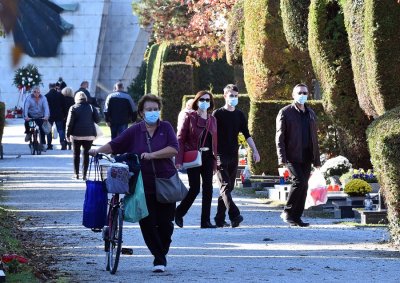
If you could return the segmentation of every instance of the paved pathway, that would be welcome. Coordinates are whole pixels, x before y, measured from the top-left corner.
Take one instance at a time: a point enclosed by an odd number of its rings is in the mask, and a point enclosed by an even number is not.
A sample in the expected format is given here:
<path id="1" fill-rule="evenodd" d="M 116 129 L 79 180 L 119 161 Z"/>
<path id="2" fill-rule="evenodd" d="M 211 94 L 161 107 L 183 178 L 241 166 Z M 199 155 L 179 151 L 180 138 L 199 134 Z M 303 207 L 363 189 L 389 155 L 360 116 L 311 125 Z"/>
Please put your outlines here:
<path id="1" fill-rule="evenodd" d="M 284 225 L 279 218 L 280 211 L 265 204 L 265 200 L 239 197 L 235 198 L 245 219 L 240 228 L 200 229 L 200 199 L 196 200 L 195 204 L 184 219 L 185 225 L 183 229 L 176 228 L 173 237 L 173 241 L 168 258 L 167 272 L 163 274 L 154 274 L 150 271 L 152 266 L 152 257 L 143 242 L 138 224 L 124 223 L 124 246 L 133 248 L 134 256 L 122 256 L 117 274 L 112 276 L 104 270 L 104 255 L 100 233 L 95 234 L 81 225 L 83 199 L 85 187 L 82 181 L 72 180 L 72 152 L 59 150 L 60 146 L 56 145 L 56 150 L 46 152 L 40 156 L 30 156 L 28 146 L 23 141 L 23 133 L 22 120 L 8 120 L 3 139 L 5 155 L 4 160 L 0 160 L 0 176 L 7 179 L 0 191 L 0 205 L 4 205 L 17 212 L 21 220 L 26 219 L 24 229 L 32 231 L 39 231 L 43 241 L 51 247 L 54 255 L 60 261 L 55 265 L 59 270 L 70 272 L 73 282 L 252 282 L 335 282 L 343 280 L 357 282 L 398 282 L 398 272 L 400 264 L 399 253 L 384 242 L 389 238 L 385 228 L 356 228 L 337 223 L 336 219 L 305 219 L 313 224 L 308 228 L 295 228 Z M 215 188 L 212 211 L 212 216 L 216 210 L 216 198 L 218 194 Z M 96 143 L 102 144 L 107 141 L 103 139 Z"/>

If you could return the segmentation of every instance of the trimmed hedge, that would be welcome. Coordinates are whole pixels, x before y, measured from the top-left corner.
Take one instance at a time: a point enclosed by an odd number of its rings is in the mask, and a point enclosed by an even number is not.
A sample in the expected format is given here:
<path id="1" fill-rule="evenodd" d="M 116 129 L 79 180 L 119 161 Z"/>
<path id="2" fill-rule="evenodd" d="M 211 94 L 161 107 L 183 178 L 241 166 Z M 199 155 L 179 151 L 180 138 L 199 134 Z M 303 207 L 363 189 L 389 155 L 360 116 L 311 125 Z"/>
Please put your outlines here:
<path id="1" fill-rule="evenodd" d="M 377 117 L 378 115 L 372 102 L 368 89 L 368 84 L 366 68 L 365 53 L 364 22 L 365 0 L 354 1 L 350 0 L 345 0 L 340 2 L 344 15 L 345 26 L 348 36 L 349 45 L 351 52 L 351 61 L 354 78 L 354 82 L 359 104 L 361 108 L 368 116 Z"/>
<path id="2" fill-rule="evenodd" d="M 343 15 L 336 0 L 313 0 L 310 5 L 309 22 L 309 46 L 310 54 L 316 75 L 321 84 L 325 110 L 331 117 L 334 122 L 338 132 L 341 154 L 348 158 L 355 168 L 371 168 L 370 158 L 367 146 L 365 131 L 369 123 L 368 118 L 359 106 L 353 81 L 353 76 L 351 67 L 350 52 L 347 40 L 347 34 L 344 25 Z"/>
<path id="3" fill-rule="evenodd" d="M 251 169 L 254 174 L 260 174 L 264 173 L 268 175 L 277 175 L 278 161 L 275 139 L 276 131 L 276 118 L 280 109 L 293 102 L 288 100 L 286 101 L 263 101 L 251 102 L 249 118 L 249 129 L 260 155 L 261 159 L 259 163 L 255 164 L 252 159 L 252 154 L 249 153 L 248 159 Z M 323 106 L 321 101 L 309 101 L 308 104 L 315 112 L 318 118 L 318 131 L 319 144 L 324 143 L 326 138 L 330 137 L 326 134 L 330 131 L 331 123 L 324 111 Z M 321 155 L 323 152 L 321 148 Z"/>
<path id="4" fill-rule="evenodd" d="M 389 227 L 392 239 L 397 245 L 400 245 L 400 163 L 400 107 L 397 107 L 376 119 L 368 128 L 367 132 L 369 149 L 371 153 L 371 160 L 374 167 L 374 171 L 378 178 L 382 193 L 383 193 L 388 210 Z"/>
<path id="5" fill-rule="evenodd" d="M 378 0 L 365 0 L 365 6 L 364 36 L 365 40 L 365 61 L 369 92 L 372 102 L 378 115 L 382 115 L 384 112 L 400 105 L 399 95 L 400 91 L 400 60 L 400 8 L 398 3 L 394 0 L 376 1 Z"/>
<path id="6" fill-rule="evenodd" d="M 310 0 L 281 0 L 280 5 L 282 17 L 284 34 L 289 45 L 298 49 L 302 51 L 308 51 L 308 34 L 307 21 L 310 3 Z"/>
<path id="7" fill-rule="evenodd" d="M 152 63 L 153 64 L 151 78 L 150 93 L 157 95 L 159 95 L 159 77 L 161 69 L 163 63 L 166 62 L 166 58 L 168 53 L 168 44 L 166 43 L 161 43 L 158 49 L 157 48 L 157 53 Z M 149 64 L 150 62 L 150 57 L 149 59 Z"/>
<path id="8" fill-rule="evenodd" d="M 253 100 L 290 99 L 293 86 L 300 82 L 304 82 L 311 86 L 312 71 L 304 67 L 303 63 L 288 47 L 283 30 L 279 1 L 273 0 L 255 0 L 244 2 L 244 10 L 245 20 L 244 31 L 245 45 L 243 51 L 243 60 L 245 80 L 249 96 Z"/>
<path id="9" fill-rule="evenodd" d="M 230 13 L 228 20 L 225 38 L 226 38 L 225 43 L 226 57 L 228 64 L 233 66 L 239 64 L 243 64 L 242 59 L 242 51 L 244 43 L 244 0 L 238 0 L 233 7 Z"/>
<path id="10" fill-rule="evenodd" d="M 148 57 L 147 61 L 146 76 L 145 89 L 145 93 L 151 93 L 151 89 L 153 73 L 154 65 L 157 54 L 159 48 L 159 44 L 153 44 L 150 48 Z"/>
<path id="11" fill-rule="evenodd" d="M 127 88 L 128 93 L 137 104 L 141 97 L 145 94 L 146 76 L 147 62 L 143 61 L 137 75 L 132 81 L 130 85 Z"/>
<path id="12" fill-rule="evenodd" d="M 174 129 L 176 129 L 178 115 L 181 109 L 180 107 L 183 96 L 189 93 L 193 93 L 193 68 L 191 64 L 180 62 L 170 62 L 162 64 L 160 75 L 159 84 L 160 88 L 159 90 L 159 94 L 163 101 L 163 106 L 161 112 L 161 119 L 167 121 L 171 123 Z"/>
<path id="13" fill-rule="evenodd" d="M 5 104 L 4 102 L 0 102 L 0 144 L 2 143 L 2 139 L 5 125 Z"/>

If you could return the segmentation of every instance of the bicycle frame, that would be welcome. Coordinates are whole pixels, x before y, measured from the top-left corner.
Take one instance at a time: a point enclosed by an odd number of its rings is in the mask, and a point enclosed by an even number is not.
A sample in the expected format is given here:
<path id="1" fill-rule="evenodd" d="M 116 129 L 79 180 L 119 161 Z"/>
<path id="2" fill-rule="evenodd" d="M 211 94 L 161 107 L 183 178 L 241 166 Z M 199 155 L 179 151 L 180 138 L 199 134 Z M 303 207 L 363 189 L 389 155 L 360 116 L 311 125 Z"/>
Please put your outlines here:
<path id="1" fill-rule="evenodd" d="M 29 131 L 31 135 L 30 142 L 29 140 L 29 145 L 31 152 L 32 155 L 38 154 L 36 155 L 41 155 L 42 149 L 41 150 L 41 145 L 39 141 L 40 130 L 38 125 L 36 122 L 37 119 L 31 119 L 29 122 Z"/>

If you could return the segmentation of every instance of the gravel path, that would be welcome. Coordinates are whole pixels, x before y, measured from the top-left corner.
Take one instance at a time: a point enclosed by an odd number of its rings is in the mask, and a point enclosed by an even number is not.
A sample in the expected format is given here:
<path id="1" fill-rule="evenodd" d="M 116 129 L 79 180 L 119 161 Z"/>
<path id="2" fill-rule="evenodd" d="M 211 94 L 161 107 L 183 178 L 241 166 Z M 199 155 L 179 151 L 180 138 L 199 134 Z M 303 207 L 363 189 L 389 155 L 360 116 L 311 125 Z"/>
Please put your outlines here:
<path id="1" fill-rule="evenodd" d="M 144 244 L 138 224 L 124 223 L 124 247 L 132 247 L 135 253 L 130 256 L 122 256 L 116 276 L 105 271 L 101 235 L 84 228 L 81 223 L 85 185 L 82 181 L 72 180 L 72 156 L 70 151 L 55 150 L 46 152 L 40 156 L 32 156 L 23 140 L 23 129 L 22 120 L 16 119 L 8 121 L 3 140 L 5 156 L 0 162 L 2 178 L 7 178 L 0 191 L 0 205 L 4 205 L 17 212 L 25 230 L 39 232 L 42 242 L 46 244 L 57 261 L 52 267 L 69 274 L 72 282 L 257 282 L 336 282 L 340 280 L 359 282 L 398 282 L 398 273 L 400 262 L 399 251 L 387 244 L 388 234 L 385 228 L 373 228 L 353 227 L 338 223 L 338 219 L 304 218 L 312 224 L 309 228 L 288 227 L 279 218 L 280 211 L 276 208 L 267 205 L 263 199 L 240 197 L 235 198 L 244 218 L 243 225 L 237 228 L 199 229 L 201 200 L 197 199 L 192 208 L 184 219 L 184 229 L 175 228 L 168 260 L 167 272 L 160 274 L 152 274 L 152 257 Z M 215 215 L 218 192 L 215 188 L 211 215 Z M 100 140 L 97 144 L 103 144 L 107 140 Z"/>

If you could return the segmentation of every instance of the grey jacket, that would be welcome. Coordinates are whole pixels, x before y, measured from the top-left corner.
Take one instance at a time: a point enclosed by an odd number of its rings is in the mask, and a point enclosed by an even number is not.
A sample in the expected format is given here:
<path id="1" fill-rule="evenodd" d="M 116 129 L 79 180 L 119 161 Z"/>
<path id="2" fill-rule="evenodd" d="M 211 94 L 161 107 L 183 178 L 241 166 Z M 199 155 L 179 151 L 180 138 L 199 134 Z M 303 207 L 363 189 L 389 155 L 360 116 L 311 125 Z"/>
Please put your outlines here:
<path id="1" fill-rule="evenodd" d="M 289 162 L 303 162 L 302 141 L 302 129 L 300 111 L 293 102 L 293 104 L 286 106 L 279 111 L 276 120 L 276 145 L 279 165 Z M 311 145 L 313 157 L 311 162 L 316 166 L 321 166 L 317 132 L 317 118 L 315 112 L 305 104 L 308 111 L 310 120 Z"/>
<path id="2" fill-rule="evenodd" d="M 95 107 L 92 107 L 88 102 L 84 102 L 78 103 L 70 107 L 67 119 L 66 126 L 66 137 L 75 136 L 81 136 L 85 137 L 90 136 L 96 136 L 96 132 L 95 128 L 94 123 L 98 123 L 100 120 L 99 115 Z"/>

